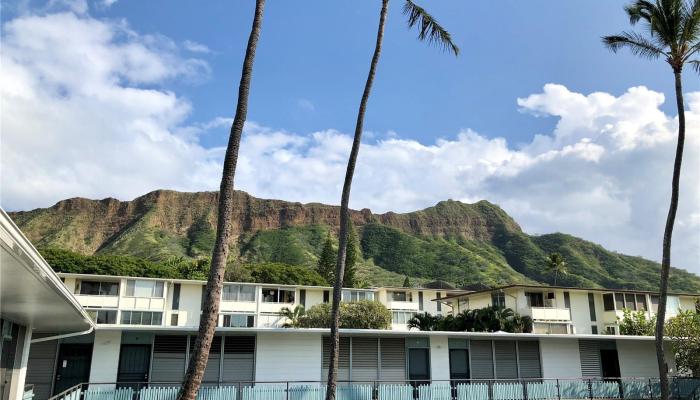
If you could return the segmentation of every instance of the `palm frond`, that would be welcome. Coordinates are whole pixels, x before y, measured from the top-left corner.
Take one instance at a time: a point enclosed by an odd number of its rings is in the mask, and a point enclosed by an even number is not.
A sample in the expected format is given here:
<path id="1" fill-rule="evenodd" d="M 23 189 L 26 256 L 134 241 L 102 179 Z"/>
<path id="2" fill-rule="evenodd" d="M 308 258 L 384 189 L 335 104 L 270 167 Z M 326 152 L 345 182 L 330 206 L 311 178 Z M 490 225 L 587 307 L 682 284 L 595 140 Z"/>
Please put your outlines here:
<path id="1" fill-rule="evenodd" d="M 403 8 L 403 12 L 408 18 L 408 23 L 409 29 L 417 25 L 419 29 L 419 34 L 418 36 L 420 40 L 427 40 L 430 44 L 435 44 L 444 50 L 451 51 L 456 57 L 459 53 L 459 48 L 453 42 L 450 33 L 446 30 L 424 9 L 416 4 L 411 0 L 406 0 Z"/>
<path id="2" fill-rule="evenodd" d="M 652 11 L 655 7 L 655 5 L 649 1 L 643 0 L 639 0 L 625 7 L 625 10 L 629 16 L 630 22 L 633 26 L 641 20 L 651 23 L 652 15 L 651 9 Z"/>
<path id="3" fill-rule="evenodd" d="M 700 74 L 700 60 L 691 60 L 686 62 L 692 66 L 695 71 L 699 74 Z"/>
<path id="4" fill-rule="evenodd" d="M 602 40 L 605 46 L 610 50 L 615 53 L 624 48 L 629 48 L 632 53 L 641 57 L 652 59 L 667 55 L 662 48 L 643 36 L 634 32 L 623 32 L 618 35 L 604 36 Z"/>
<path id="5" fill-rule="evenodd" d="M 690 46 L 697 45 L 700 41 L 700 0 L 695 0 L 692 5 L 693 6 L 684 5 L 683 10 L 681 31 L 680 38 L 681 45 L 686 44 L 684 45 Z"/>

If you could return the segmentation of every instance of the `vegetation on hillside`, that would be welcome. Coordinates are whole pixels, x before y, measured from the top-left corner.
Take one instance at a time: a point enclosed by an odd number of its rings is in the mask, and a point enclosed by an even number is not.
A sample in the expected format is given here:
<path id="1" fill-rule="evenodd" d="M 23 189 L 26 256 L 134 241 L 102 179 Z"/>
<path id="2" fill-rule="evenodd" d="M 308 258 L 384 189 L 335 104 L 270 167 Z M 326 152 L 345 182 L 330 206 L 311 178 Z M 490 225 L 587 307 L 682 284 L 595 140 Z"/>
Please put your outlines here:
<path id="1" fill-rule="evenodd" d="M 469 204 L 453 201 L 443 201 L 432 207 L 406 214 L 366 215 L 365 223 L 354 217 L 359 243 L 353 286 L 402 286 L 406 276 L 415 287 L 437 279 L 455 287 L 483 285 L 554 283 L 563 286 L 658 290 L 659 264 L 645 259 L 612 252 L 596 244 L 562 233 L 533 236 L 523 233 L 513 219 L 497 206 L 486 201 Z M 157 191 L 137 199 L 141 211 L 127 227 L 115 233 L 107 229 L 109 215 L 100 216 L 103 208 L 115 206 L 124 207 L 127 202 L 79 200 L 66 200 L 65 206 L 11 214 L 33 242 L 45 248 L 74 250 L 84 254 L 96 252 L 94 258 L 79 259 L 76 265 L 69 265 L 57 254 L 52 254 L 58 267 L 68 272 L 78 269 L 92 273 L 175 277 L 196 276 L 197 270 L 183 273 L 164 269 L 163 264 L 177 260 L 188 262 L 208 257 L 214 236 L 213 209 L 209 204 L 216 199 L 215 194 Z M 238 257 L 241 267 L 238 280 L 251 280 L 280 275 L 276 272 L 280 267 L 268 266 L 269 273 L 250 276 L 251 265 L 280 264 L 293 265 L 317 272 L 324 245 L 329 237 L 333 253 L 327 255 L 328 270 L 333 269 L 338 246 L 337 227 L 323 223 L 333 207 L 321 205 L 308 205 L 255 199 L 241 192 L 242 204 L 247 204 L 246 221 L 271 221 L 279 215 L 289 213 L 291 221 L 314 221 L 309 223 L 286 222 L 282 228 L 257 230 L 245 227 L 231 246 L 231 259 Z M 670 286 L 672 291 L 700 292 L 700 277 L 682 270 L 671 269 Z M 554 274 L 547 266 L 547 256 L 557 252 L 565 260 L 567 273 Z M 317 216 L 300 219 L 299 213 L 283 210 L 300 207 Z M 331 283 L 332 273 L 320 273 L 325 285 Z M 317 282 L 316 277 L 306 275 L 304 282 Z"/>

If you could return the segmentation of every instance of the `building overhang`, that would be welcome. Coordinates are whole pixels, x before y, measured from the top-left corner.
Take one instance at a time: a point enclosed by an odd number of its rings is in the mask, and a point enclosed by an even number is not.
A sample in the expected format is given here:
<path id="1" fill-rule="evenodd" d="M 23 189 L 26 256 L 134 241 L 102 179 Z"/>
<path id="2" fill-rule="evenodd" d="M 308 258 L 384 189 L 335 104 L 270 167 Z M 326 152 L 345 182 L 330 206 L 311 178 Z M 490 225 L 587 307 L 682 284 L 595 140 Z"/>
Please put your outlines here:
<path id="1" fill-rule="evenodd" d="M 95 325 L 78 302 L 66 288 L 49 265 L 4 211 L 0 208 L 0 316 L 15 323 L 31 327 L 34 332 L 60 334 L 88 331 Z"/>
<path id="2" fill-rule="evenodd" d="M 375 329 L 340 329 L 340 334 L 345 336 L 428 337 L 445 337 L 480 340 L 549 339 L 576 340 L 580 339 L 589 340 L 609 340 L 652 341 L 656 339 L 652 336 L 636 336 L 581 334 L 546 334 L 524 333 L 489 332 L 428 331 L 410 331 Z M 267 333 L 274 333 L 294 335 L 329 335 L 331 330 L 323 328 L 217 328 L 216 332 L 220 334 L 233 334 L 237 335 Z M 98 331 L 149 332 L 161 334 L 197 334 L 197 327 L 139 326 L 115 326 L 97 326 Z"/>

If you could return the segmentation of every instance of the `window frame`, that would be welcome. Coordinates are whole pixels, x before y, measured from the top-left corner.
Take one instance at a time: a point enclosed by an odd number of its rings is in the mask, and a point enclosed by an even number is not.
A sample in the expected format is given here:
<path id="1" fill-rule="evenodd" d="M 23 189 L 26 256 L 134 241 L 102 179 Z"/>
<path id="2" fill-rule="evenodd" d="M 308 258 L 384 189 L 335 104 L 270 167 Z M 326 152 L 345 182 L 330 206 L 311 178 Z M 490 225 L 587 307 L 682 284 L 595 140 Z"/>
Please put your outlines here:
<path id="1" fill-rule="evenodd" d="M 238 284 L 230 284 L 226 283 L 222 290 L 222 301 L 239 302 L 244 302 L 248 303 L 255 302 L 255 286 Z M 244 294 L 247 296 L 252 295 L 252 299 L 244 299 Z M 230 299 L 226 297 L 227 292 L 230 296 Z M 252 288 L 252 291 L 248 290 Z"/>
<path id="2" fill-rule="evenodd" d="M 389 292 L 391 296 L 391 301 L 394 302 L 413 302 L 412 293 L 412 291 L 408 290 L 393 290 Z M 397 297 L 395 296 L 402 294 L 403 296 L 403 300 L 395 298 Z"/>
<path id="3" fill-rule="evenodd" d="M 117 324 L 118 319 L 119 315 L 118 314 L 119 310 L 115 308 L 86 308 L 85 311 L 96 324 L 103 325 L 113 325 Z M 101 313 L 113 313 L 114 319 L 113 317 L 113 322 L 99 322 Z M 95 314 L 93 319 L 93 313 Z"/>
<path id="4" fill-rule="evenodd" d="M 296 300 L 296 289 L 285 288 L 281 288 L 263 288 L 262 290 L 261 303 L 284 304 L 295 304 Z M 271 292 L 275 291 L 274 295 L 264 293 L 267 291 Z M 272 301 L 266 299 L 270 297 L 270 295 L 274 297 Z M 289 297 L 291 297 L 291 301 L 288 301 Z M 283 294 L 287 292 L 287 295 Z"/>
<path id="5" fill-rule="evenodd" d="M 120 288 L 120 282 L 110 281 L 81 280 L 79 280 L 78 283 L 77 293 L 76 294 L 84 296 L 96 296 L 117 297 L 119 296 Z M 86 283 L 93 284 L 97 284 L 97 293 L 83 293 L 84 285 Z M 103 288 L 103 285 L 109 285 L 112 287 L 116 287 L 116 294 L 109 294 L 109 290 L 105 291 Z"/>
<path id="6" fill-rule="evenodd" d="M 143 310 L 121 310 L 120 313 L 119 320 L 121 325 L 146 326 L 163 326 L 163 311 Z M 140 323 L 136 324 L 132 323 L 133 319 L 135 313 L 138 313 Z M 150 324 L 144 324 L 144 314 L 150 314 Z M 159 315 L 159 322 L 156 324 L 153 323 L 153 318 L 155 315 Z M 127 313 L 129 316 L 128 322 L 124 322 L 124 317 Z"/>
<path id="7" fill-rule="evenodd" d="M 157 280 L 135 279 L 127 279 L 125 293 L 124 297 L 135 298 L 143 298 L 160 299 L 164 299 L 166 294 L 165 287 L 165 282 Z M 137 282 L 146 282 L 152 284 L 150 296 L 145 296 L 137 295 Z M 158 287 L 161 295 L 156 295 Z"/>
<path id="8" fill-rule="evenodd" d="M 221 327 L 226 328 L 255 328 L 255 314 L 251 313 L 231 312 L 226 313 L 221 313 L 222 317 L 221 323 Z M 230 324 L 234 317 L 245 317 L 245 326 L 233 326 Z M 228 318 L 229 324 L 226 323 Z"/>

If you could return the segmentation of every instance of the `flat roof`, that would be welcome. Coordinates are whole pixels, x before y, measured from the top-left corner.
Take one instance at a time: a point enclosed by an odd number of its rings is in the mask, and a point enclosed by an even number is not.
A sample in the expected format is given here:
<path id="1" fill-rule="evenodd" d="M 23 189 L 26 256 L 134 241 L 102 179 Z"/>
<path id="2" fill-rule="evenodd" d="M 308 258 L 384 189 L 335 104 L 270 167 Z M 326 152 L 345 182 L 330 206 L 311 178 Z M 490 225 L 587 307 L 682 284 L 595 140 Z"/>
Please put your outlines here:
<path id="1" fill-rule="evenodd" d="M 115 275 L 90 274 L 74 273 L 68 273 L 60 272 L 56 274 L 61 277 L 90 278 L 98 278 L 107 280 L 128 279 L 149 280 L 166 281 L 176 283 L 199 284 L 206 286 L 207 280 L 199 280 L 172 278 L 161 278 Z M 259 286 L 289 288 L 308 288 L 315 289 L 332 290 L 333 286 L 305 285 L 296 285 L 284 284 L 266 283 L 244 282 L 227 281 L 224 283 L 229 284 Z M 444 292 L 455 292 L 456 290 L 423 288 L 417 287 L 406 288 L 402 287 L 380 286 L 379 287 L 359 288 L 350 288 L 344 287 L 343 290 L 375 291 L 384 289 L 393 290 L 419 290 L 426 291 L 428 290 Z"/>
<path id="2" fill-rule="evenodd" d="M 641 290 L 623 289 L 595 288 L 585 288 L 575 287 L 557 286 L 536 285 L 514 284 L 509 285 L 474 291 L 459 293 L 443 297 L 432 301 L 451 299 L 496 291 L 513 288 L 545 289 L 553 289 L 577 291 L 615 292 L 626 293 L 660 294 L 657 292 Z M 697 297 L 700 296 L 700 293 L 668 292 L 669 295 L 677 295 Z"/>

